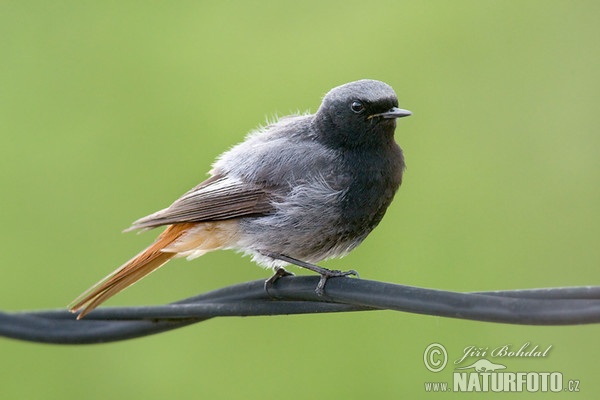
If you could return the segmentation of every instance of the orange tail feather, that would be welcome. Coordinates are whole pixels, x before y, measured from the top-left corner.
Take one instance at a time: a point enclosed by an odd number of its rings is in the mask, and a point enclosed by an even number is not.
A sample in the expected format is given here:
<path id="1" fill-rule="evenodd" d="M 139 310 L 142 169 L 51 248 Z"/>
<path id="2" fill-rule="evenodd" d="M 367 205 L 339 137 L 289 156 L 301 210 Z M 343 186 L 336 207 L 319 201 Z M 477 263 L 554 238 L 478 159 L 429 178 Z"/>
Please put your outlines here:
<path id="1" fill-rule="evenodd" d="M 82 318 L 105 301 L 119 292 L 123 290 L 162 266 L 178 253 L 161 251 L 179 238 L 194 224 L 190 223 L 183 223 L 169 226 L 157 239 L 153 244 L 143 251 L 78 297 L 70 306 L 70 311 L 74 312 L 82 310 L 77 319 Z"/>

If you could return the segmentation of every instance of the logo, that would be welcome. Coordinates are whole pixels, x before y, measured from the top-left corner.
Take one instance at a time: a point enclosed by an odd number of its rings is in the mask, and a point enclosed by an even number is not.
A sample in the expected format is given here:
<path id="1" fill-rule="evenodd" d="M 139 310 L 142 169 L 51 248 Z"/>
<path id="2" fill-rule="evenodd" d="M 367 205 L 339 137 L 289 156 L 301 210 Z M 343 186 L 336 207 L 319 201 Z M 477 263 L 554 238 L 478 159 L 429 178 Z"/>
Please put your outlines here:
<path id="1" fill-rule="evenodd" d="M 506 369 L 506 366 L 501 364 L 495 364 L 486 359 L 480 359 L 471 365 L 455 369 L 459 370 L 463 370 L 473 368 L 477 372 L 492 372 L 501 369 Z"/>
<path id="2" fill-rule="evenodd" d="M 579 392 L 580 381 L 576 379 L 565 379 L 562 372 L 542 370 L 538 371 L 513 371 L 510 367 L 511 359 L 535 358 L 544 359 L 548 357 L 553 346 L 544 346 L 536 345 L 532 346 L 529 341 L 519 346 L 514 346 L 509 344 L 491 348 L 485 347 L 467 346 L 457 353 L 461 355 L 454 360 L 450 379 L 446 381 L 425 382 L 425 391 L 430 392 L 571 392 Z M 431 372 L 437 374 L 442 373 L 448 365 L 449 352 L 441 343 L 432 343 L 425 348 L 423 359 L 426 369 Z"/>

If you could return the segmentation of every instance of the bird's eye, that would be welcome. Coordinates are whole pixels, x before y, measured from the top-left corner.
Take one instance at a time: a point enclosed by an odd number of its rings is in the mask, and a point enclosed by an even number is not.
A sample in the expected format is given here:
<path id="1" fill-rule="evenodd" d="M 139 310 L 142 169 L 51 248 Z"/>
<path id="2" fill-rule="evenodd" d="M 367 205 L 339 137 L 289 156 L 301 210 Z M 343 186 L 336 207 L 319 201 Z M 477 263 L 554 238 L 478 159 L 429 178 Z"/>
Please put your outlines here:
<path id="1" fill-rule="evenodd" d="M 356 100 L 352 102 L 351 106 L 351 110 L 355 113 L 360 113 L 364 110 L 364 106 L 363 103 L 357 100 Z"/>

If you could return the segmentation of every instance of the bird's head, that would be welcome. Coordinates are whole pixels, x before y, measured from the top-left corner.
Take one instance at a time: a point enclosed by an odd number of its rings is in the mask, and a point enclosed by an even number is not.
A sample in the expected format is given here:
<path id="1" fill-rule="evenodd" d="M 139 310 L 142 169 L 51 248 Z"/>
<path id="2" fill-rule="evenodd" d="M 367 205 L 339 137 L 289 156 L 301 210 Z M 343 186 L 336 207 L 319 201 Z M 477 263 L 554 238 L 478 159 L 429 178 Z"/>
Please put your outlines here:
<path id="1" fill-rule="evenodd" d="M 398 99 L 392 87 L 380 81 L 366 79 L 345 84 L 332 89 L 325 96 L 319 109 L 315 115 L 315 121 L 319 137 L 329 144 L 334 146 L 351 147 L 372 144 L 380 144 L 392 140 L 396 124 L 396 119 L 411 115 L 410 111 L 398 108 Z"/>

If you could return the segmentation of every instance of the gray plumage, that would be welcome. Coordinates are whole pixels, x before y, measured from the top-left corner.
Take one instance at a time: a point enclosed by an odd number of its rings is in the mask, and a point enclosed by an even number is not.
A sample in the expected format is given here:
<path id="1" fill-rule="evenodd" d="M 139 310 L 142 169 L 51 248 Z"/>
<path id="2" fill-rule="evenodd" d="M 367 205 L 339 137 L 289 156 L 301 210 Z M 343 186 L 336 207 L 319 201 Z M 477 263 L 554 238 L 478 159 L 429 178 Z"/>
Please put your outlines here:
<path id="1" fill-rule="evenodd" d="M 396 118 L 411 114 L 403 110 L 387 115 L 383 115 L 397 108 L 397 98 L 392 88 L 384 83 L 372 80 L 362 80 L 334 88 L 324 98 L 321 106 L 316 114 L 285 117 L 270 125 L 253 132 L 242 142 L 220 156 L 213 166 L 210 178 L 185 194 L 168 208 L 136 221 L 130 229 L 149 228 L 169 224 L 239 219 L 239 230 L 236 241 L 227 246 L 252 255 L 254 260 L 265 266 L 279 266 L 287 264 L 263 255 L 264 251 L 277 253 L 313 263 L 332 257 L 342 256 L 357 246 L 380 221 L 401 182 L 404 163 L 402 152 L 393 139 Z M 365 108 L 359 112 L 353 109 L 353 102 L 358 102 Z"/>

